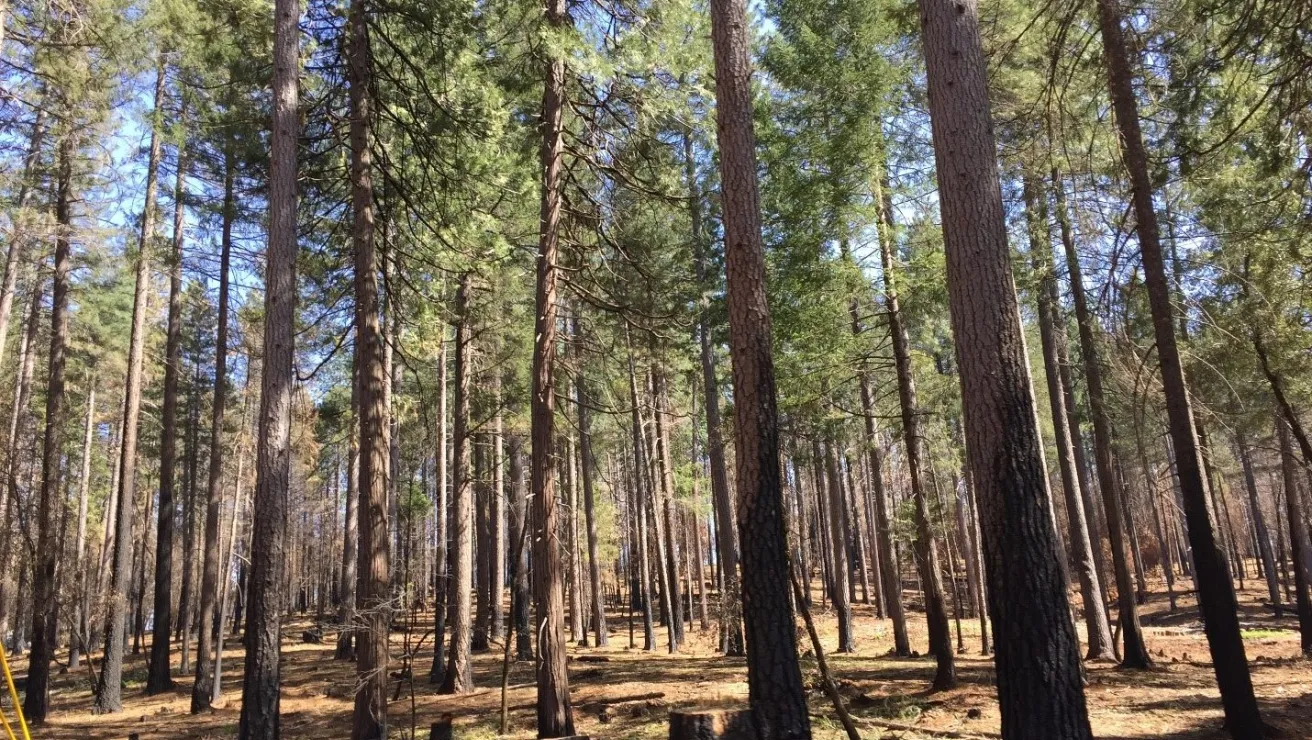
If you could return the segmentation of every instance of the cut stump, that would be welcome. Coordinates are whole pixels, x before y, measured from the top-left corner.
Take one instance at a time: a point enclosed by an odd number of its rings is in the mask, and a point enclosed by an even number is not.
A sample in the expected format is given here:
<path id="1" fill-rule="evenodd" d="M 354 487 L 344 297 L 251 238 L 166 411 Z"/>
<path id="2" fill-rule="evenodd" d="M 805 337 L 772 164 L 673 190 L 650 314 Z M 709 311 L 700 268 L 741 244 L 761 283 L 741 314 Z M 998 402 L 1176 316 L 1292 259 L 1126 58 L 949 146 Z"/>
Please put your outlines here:
<path id="1" fill-rule="evenodd" d="M 697 711 L 674 711 L 670 712 L 669 740 L 755 740 L 756 736 L 753 714 L 749 709 L 737 710 Z"/>

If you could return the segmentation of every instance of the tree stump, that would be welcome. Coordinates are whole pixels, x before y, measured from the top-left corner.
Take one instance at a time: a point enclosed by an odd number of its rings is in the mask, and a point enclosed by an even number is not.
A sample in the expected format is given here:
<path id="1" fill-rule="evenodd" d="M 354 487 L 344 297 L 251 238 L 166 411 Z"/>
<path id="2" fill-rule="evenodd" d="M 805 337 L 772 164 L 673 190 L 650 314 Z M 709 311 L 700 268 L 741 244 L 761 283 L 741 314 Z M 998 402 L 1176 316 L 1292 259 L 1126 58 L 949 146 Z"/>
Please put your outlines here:
<path id="1" fill-rule="evenodd" d="M 755 740 L 756 736 L 753 716 L 750 710 L 695 711 L 674 711 L 670 712 L 669 740 Z"/>
<path id="2" fill-rule="evenodd" d="M 430 730 L 430 736 L 429 740 L 453 740 L 453 729 L 452 722 L 453 716 L 450 714 L 444 714 L 439 721 L 432 723 Z"/>

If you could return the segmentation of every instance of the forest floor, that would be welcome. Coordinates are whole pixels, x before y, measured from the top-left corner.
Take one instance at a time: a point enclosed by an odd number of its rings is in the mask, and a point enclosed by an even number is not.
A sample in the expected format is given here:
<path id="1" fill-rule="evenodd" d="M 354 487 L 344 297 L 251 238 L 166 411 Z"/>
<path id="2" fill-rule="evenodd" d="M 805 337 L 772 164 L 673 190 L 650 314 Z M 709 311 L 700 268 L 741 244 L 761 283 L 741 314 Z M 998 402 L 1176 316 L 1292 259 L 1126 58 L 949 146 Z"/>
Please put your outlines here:
<path id="1" fill-rule="evenodd" d="M 718 656 L 713 630 L 689 630 L 685 648 L 675 656 L 664 652 L 665 630 L 657 629 L 658 651 L 641 651 L 641 624 L 637 629 L 638 649 L 630 649 L 627 615 L 611 614 L 609 648 L 571 647 L 570 682 L 578 732 L 597 738 L 666 738 L 669 708 L 744 707 L 747 694 L 744 659 Z M 991 658 L 980 655 L 978 620 L 961 621 L 963 651 L 958 656 L 959 688 L 931 695 L 932 658 L 893 658 L 890 623 L 875 618 L 871 606 L 857 604 L 857 653 L 827 656 L 864 738 L 998 737 L 999 721 Z M 1087 664 L 1089 711 L 1096 737 L 1201 740 L 1224 737 L 1219 697 L 1192 593 L 1181 598 L 1176 612 L 1170 613 L 1165 593 L 1153 593 L 1141 612 L 1147 641 L 1157 665 L 1150 671 L 1124 671 L 1109 663 Z M 51 720 L 33 734 L 40 740 L 121 740 L 136 732 L 144 740 L 160 738 L 213 739 L 236 737 L 241 689 L 242 649 L 232 638 L 225 645 L 223 699 L 214 711 L 196 716 L 188 714 L 191 677 L 179 677 L 175 692 L 150 698 L 143 694 L 146 652 L 131 656 L 126 668 L 125 713 L 109 716 L 93 716 L 87 672 L 59 675 L 53 689 Z M 1259 600 L 1265 593 L 1251 587 L 1241 593 L 1242 623 L 1255 686 L 1267 722 L 1283 729 L 1287 739 L 1312 738 L 1312 661 L 1300 659 L 1296 617 L 1288 613 L 1278 621 Z M 300 639 L 310 620 L 290 620 L 284 629 L 282 719 L 284 738 L 330 740 L 349 736 L 355 665 L 333 660 L 334 634 L 327 634 L 323 644 L 306 644 Z M 501 645 L 474 657 L 476 692 L 461 697 L 439 696 L 426 681 L 431 654 L 431 613 L 419 617 L 415 632 L 394 631 L 394 657 L 424 636 L 416 664 L 417 683 L 401 682 L 399 699 L 391 704 L 392 738 L 427 738 L 429 725 L 446 713 L 454 714 L 458 738 L 492 738 L 499 726 Z M 533 738 L 535 697 L 531 662 L 512 664 L 509 695 L 511 738 Z M 815 737 L 826 739 L 844 736 L 830 705 L 818 688 L 815 662 L 807 648 L 803 666 L 809 684 Z M 812 607 L 826 648 L 836 643 L 834 616 L 819 605 Z M 923 612 L 910 612 L 913 648 L 925 649 Z M 802 646 L 810 648 L 804 631 L 798 630 Z M 890 723 L 916 729 L 891 729 Z M 15 670 L 26 672 L 22 659 Z"/>

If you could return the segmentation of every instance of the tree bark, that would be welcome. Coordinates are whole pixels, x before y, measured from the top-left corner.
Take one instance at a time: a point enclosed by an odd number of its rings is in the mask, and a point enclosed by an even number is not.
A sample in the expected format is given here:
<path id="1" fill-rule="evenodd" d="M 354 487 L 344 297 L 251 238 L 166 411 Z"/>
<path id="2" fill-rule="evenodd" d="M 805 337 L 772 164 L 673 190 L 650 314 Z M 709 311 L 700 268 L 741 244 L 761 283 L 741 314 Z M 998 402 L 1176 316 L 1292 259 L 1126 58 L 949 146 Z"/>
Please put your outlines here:
<path id="1" fill-rule="evenodd" d="M 528 570 L 529 562 L 529 549 L 521 546 L 518 558 L 512 562 L 512 621 L 516 638 L 515 655 L 517 660 L 532 660 L 533 654 L 530 615 L 531 588 Z M 517 433 L 510 436 L 508 448 L 509 465 L 508 470 L 512 492 L 512 531 L 516 542 L 524 542 L 524 527 L 530 527 L 528 499 L 524 476 L 523 437 Z"/>
<path id="2" fill-rule="evenodd" d="M 962 385 L 968 459 L 979 502 L 990 605 L 996 648 L 995 662 L 1004 738 L 1090 739 L 1076 631 L 1071 622 L 1058 538 L 1053 521 L 1031 379 L 1011 268 L 988 96 L 987 73 L 980 35 L 976 1 L 920 0 L 922 37 L 927 65 L 928 93 L 945 243 L 950 310 Z"/>
<path id="3" fill-rule="evenodd" d="M 474 687 L 470 659 L 472 635 L 471 628 L 471 593 L 473 589 L 473 495 L 471 478 L 470 385 L 472 328 L 469 303 L 472 277 L 469 272 L 461 275 L 456 297 L 455 374 L 453 470 L 452 528 L 448 561 L 450 570 L 450 586 L 448 604 L 451 635 L 448 649 L 446 674 L 438 693 L 455 694 L 469 693 Z"/>
<path id="4" fill-rule="evenodd" d="M 1176 338 L 1175 316 L 1165 269 L 1147 157 L 1140 128 L 1138 107 L 1132 86 L 1132 70 L 1121 27 L 1121 11 L 1117 0 L 1098 0 L 1099 18 L 1108 75 L 1108 83 L 1123 158 L 1131 180 L 1134 210 L 1168 416 L 1194 560 L 1195 576 L 1207 637 L 1229 730 L 1236 739 L 1263 737 L 1264 731 L 1252 684 L 1239 625 L 1236 598 L 1224 555 L 1217 546 L 1212 519 L 1207 509 L 1206 494 L 1189 395 Z"/>
<path id="5" fill-rule="evenodd" d="M 434 590 L 435 594 L 434 641 L 433 659 L 429 673 L 429 684 L 440 684 L 445 674 L 445 658 L 446 626 L 450 593 L 448 556 L 449 550 L 448 542 L 450 514 L 450 489 L 448 481 L 448 448 L 449 444 L 447 400 L 448 396 L 448 339 L 443 325 L 438 356 L 438 444 L 435 453 L 437 466 L 436 485 L 436 499 L 434 504 L 435 540 Z"/>
<path id="6" fill-rule="evenodd" d="M 181 359 L 182 266 L 183 256 L 186 174 L 185 143 L 178 146 L 176 181 L 174 191 L 174 222 L 172 252 L 169 262 L 170 280 L 165 355 L 165 369 L 160 462 L 159 504 L 156 540 L 153 635 L 146 687 L 146 694 L 156 694 L 171 690 L 174 684 L 170 674 L 170 646 L 173 567 L 174 525 L 177 515 L 174 499 L 178 427 L 178 390 Z M 179 606 L 180 611 L 190 608 L 189 600 L 183 599 Z"/>
<path id="7" fill-rule="evenodd" d="M 1290 440 L 1289 426 L 1285 417 L 1277 416 L 1276 424 L 1280 450 L 1293 566 L 1295 591 L 1295 602 L 1299 619 L 1302 652 L 1306 656 L 1312 656 L 1312 556 L 1312 539 L 1309 534 L 1302 502 L 1297 465 Z"/>
<path id="8" fill-rule="evenodd" d="M 24 255 L 27 238 L 16 226 L 10 236 L 3 277 L 3 286 L 0 290 L 0 364 L 3 364 L 18 275 Z M 15 214 L 20 218 L 29 201 L 29 197 L 34 187 L 47 127 L 46 121 L 47 113 L 45 107 L 38 107 L 24 162 L 18 193 L 13 204 Z M 3 14 L 0 12 L 0 41 L 3 41 Z"/>
<path id="9" fill-rule="evenodd" d="M 835 583 L 833 593 L 838 625 L 838 653 L 856 652 L 851 602 L 848 585 L 850 556 L 847 545 L 846 528 L 846 508 L 832 440 L 826 440 L 822 452 L 828 485 L 828 523 L 832 546 L 832 565 Z"/>
<path id="10" fill-rule="evenodd" d="M 576 378 L 577 406 L 580 462 L 587 543 L 592 625 L 595 635 L 595 646 L 600 647 L 608 645 L 608 632 L 605 615 L 600 565 L 598 558 L 598 535 L 595 511 L 595 488 L 594 483 L 596 463 L 592 448 L 591 415 L 591 392 L 586 373 L 581 365 Z M 579 321 L 576 315 L 573 320 L 572 334 L 577 339 L 580 335 Z"/>
<path id="11" fill-rule="evenodd" d="M 95 711 L 102 713 L 122 712 L 121 684 L 123 667 L 121 655 L 125 640 L 124 632 L 127 613 L 127 594 L 132 568 L 133 524 L 144 350 L 147 305 L 150 286 L 150 253 L 154 239 L 158 176 L 163 136 L 161 119 L 165 92 L 165 67 L 158 61 L 154 97 L 154 116 L 147 167 L 146 194 L 136 260 L 136 281 L 125 393 L 117 503 L 117 524 L 111 592 L 105 627 L 106 649 L 96 692 Z"/>
<path id="12" fill-rule="evenodd" d="M 710 5 L 716 94 L 717 141 L 719 145 L 735 419 L 738 521 L 742 560 L 742 593 L 748 669 L 749 698 L 763 740 L 781 740 L 810 737 L 810 723 L 798 660 L 796 633 L 789 583 L 789 562 L 780 467 L 779 430 L 756 161 L 750 53 L 746 7 L 744 0 L 713 0 Z"/>
<path id="13" fill-rule="evenodd" d="M 53 301 L 51 315 L 51 330 L 46 391 L 45 429 L 42 456 L 40 496 L 37 513 L 37 541 L 34 555 L 33 600 L 31 637 L 32 644 L 23 713 L 32 724 L 45 723 L 49 705 L 50 664 L 53 659 L 57 631 L 56 572 L 59 556 L 54 516 L 61 485 L 61 453 L 66 359 L 69 325 L 69 284 L 71 268 L 71 180 L 70 145 L 66 139 L 61 147 L 55 209 L 57 228 L 54 263 Z M 144 323 L 144 306 L 140 312 Z M 118 658 L 121 667 L 121 652 Z"/>
<path id="14" fill-rule="evenodd" d="M 96 405 L 96 378 L 93 374 L 88 385 L 86 404 L 86 419 L 82 449 L 78 499 L 77 526 L 74 553 L 74 574 L 76 585 L 72 600 L 74 608 L 70 640 L 69 671 L 80 668 L 80 658 L 88 648 L 87 620 L 90 604 L 86 563 L 86 533 L 91 470 L 92 445 L 94 436 Z M 0 512 L 4 512 L 4 502 L 0 502 Z"/>
<path id="15" fill-rule="evenodd" d="M 359 558 L 359 466 L 361 442 L 359 400 L 360 387 L 359 376 L 359 349 L 353 351 L 351 370 L 351 385 L 350 418 L 348 422 L 348 448 L 347 485 L 343 531 L 342 565 L 340 579 L 339 633 L 334 655 L 336 660 L 353 661 L 357 659 L 356 648 L 357 627 L 356 610 L 358 597 L 357 590 Z"/>
<path id="16" fill-rule="evenodd" d="M 358 556 L 356 597 L 362 630 L 357 641 L 357 676 L 351 740 L 387 740 L 387 700 L 391 606 L 389 526 L 388 400 L 378 289 L 379 261 L 375 244 L 374 203 L 371 166 L 372 69 L 367 12 L 364 0 L 352 0 L 348 21 L 348 62 L 352 196 L 356 350 L 359 411 Z M 389 290 L 389 323 L 396 305 Z"/>
<path id="17" fill-rule="evenodd" d="M 534 599 L 538 624 L 538 659 L 536 670 L 538 736 L 544 739 L 574 735 L 573 713 L 570 700 L 563 623 L 564 601 L 559 533 L 559 499 L 555 477 L 555 373 L 557 342 L 559 233 L 562 205 L 564 139 L 563 116 L 566 105 L 566 59 L 558 54 L 544 59 L 545 77 L 541 110 L 539 254 L 537 258 L 534 338 L 531 390 L 531 447 L 530 488 L 533 504 L 534 533 L 533 542 Z M 548 28 L 559 31 L 572 26 L 565 0 L 545 0 L 545 11 Z"/>
<path id="18" fill-rule="evenodd" d="M 1274 609 L 1276 617 L 1280 618 L 1283 614 L 1275 561 L 1271 538 L 1262 508 L 1258 490 L 1250 450 L 1237 438 L 1235 444 L 1241 463 L 1252 517 L 1258 545 L 1259 556 L 1267 586 L 1270 602 Z"/>
<path id="19" fill-rule="evenodd" d="M 1060 371 L 1062 349 L 1066 336 L 1064 331 L 1058 331 L 1059 302 L 1048 222 L 1046 199 L 1039 184 L 1027 175 L 1024 182 L 1024 195 L 1029 231 L 1032 265 L 1038 279 L 1036 291 L 1044 365 L 1067 515 L 1071 552 L 1084 606 L 1088 645 L 1087 659 L 1114 660 L 1113 641 L 1107 616 L 1101 597 L 1100 576 L 1093 553 L 1076 464 L 1074 446 L 1067 423 L 1068 415 L 1065 403 L 1068 394 L 1063 386 Z"/>
<path id="20" fill-rule="evenodd" d="M 239 740 L 276 740 L 279 736 L 280 683 L 280 620 L 283 610 L 282 576 L 291 460 L 290 441 L 294 362 L 297 236 L 297 176 L 299 37 L 300 0 L 276 0 L 274 9 L 273 112 L 269 182 L 269 229 L 265 286 L 265 316 L 259 420 L 256 447 L 256 483 L 252 511 L 254 521 L 247 587 L 245 644 L 246 652 Z"/>

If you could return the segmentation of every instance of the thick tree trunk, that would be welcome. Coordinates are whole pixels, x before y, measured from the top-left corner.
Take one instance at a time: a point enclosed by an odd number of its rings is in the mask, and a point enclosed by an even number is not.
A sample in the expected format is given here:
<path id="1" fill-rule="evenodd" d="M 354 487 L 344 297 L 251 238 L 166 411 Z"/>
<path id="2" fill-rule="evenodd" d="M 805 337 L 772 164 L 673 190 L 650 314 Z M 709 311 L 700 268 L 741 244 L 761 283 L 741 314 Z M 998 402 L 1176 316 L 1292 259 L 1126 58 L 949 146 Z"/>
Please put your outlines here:
<path id="1" fill-rule="evenodd" d="M 214 654 L 222 651 L 222 640 L 215 646 L 214 634 L 223 634 L 221 622 L 222 615 L 215 612 L 221 589 L 226 591 L 227 575 L 220 572 L 221 552 L 220 534 L 225 450 L 223 442 L 223 433 L 227 401 L 227 363 L 231 258 L 233 229 L 236 213 L 235 188 L 235 163 L 230 141 L 224 148 L 224 175 L 218 297 L 213 396 L 210 424 L 210 449 L 202 555 L 202 566 L 195 675 L 191 700 L 191 713 L 199 713 L 209 707 L 216 687 L 210 684 Z"/>
<path id="2" fill-rule="evenodd" d="M 371 166 L 372 66 L 365 1 L 353 0 L 350 7 L 348 57 L 352 197 L 356 352 L 359 413 L 358 553 L 356 597 L 362 629 L 357 642 L 357 675 L 351 740 L 387 740 L 387 700 L 391 606 L 389 524 L 388 404 L 378 288 L 379 262 L 375 242 L 373 190 Z M 389 323 L 397 302 L 389 299 Z"/>
<path id="3" fill-rule="evenodd" d="M 990 607 L 996 645 L 995 659 L 1003 738 L 1082 739 L 1091 737 L 1082 684 L 1078 639 L 1070 615 L 1058 539 L 1052 515 L 1029 368 L 1011 268 L 988 97 L 987 72 L 980 39 L 976 1 L 920 0 L 922 37 L 927 65 L 928 95 L 946 251 L 949 298 L 962 387 L 968 457 L 979 502 Z"/>
<path id="4" fill-rule="evenodd" d="M 37 537 L 33 578 L 32 643 L 23 713 L 32 724 L 44 723 L 48 712 L 50 664 L 53 659 L 57 630 L 56 570 L 60 555 L 54 515 L 61 488 L 61 452 L 66 359 L 69 325 L 69 284 L 71 268 L 71 178 L 70 145 L 66 140 L 61 147 L 55 203 L 57 230 L 54 261 L 53 297 L 46 391 L 45 428 L 42 453 L 41 483 L 37 514 Z M 152 157 L 157 163 L 157 152 L 152 148 Z M 144 324 L 144 305 L 140 311 Z M 121 669 L 121 652 L 117 657 Z"/>
<path id="5" fill-rule="evenodd" d="M 239 729 L 240 740 L 276 740 L 279 736 L 280 683 L 280 620 L 283 610 L 282 578 L 291 456 L 290 445 L 292 394 L 295 380 L 294 359 L 297 235 L 297 176 L 299 37 L 300 0 L 276 0 L 274 9 L 273 112 L 269 182 L 269 229 L 265 285 L 265 319 L 259 420 L 256 447 L 256 487 L 252 506 L 253 530 L 245 612 L 245 669 Z"/>
<path id="6" fill-rule="evenodd" d="M 566 105 L 566 60 L 560 55 L 544 58 L 545 76 L 541 112 L 539 253 L 537 259 L 534 340 L 531 389 L 531 444 L 530 493 L 533 503 L 534 544 L 533 553 L 534 597 L 539 640 L 536 673 L 538 736 L 544 739 L 574 735 L 573 713 L 570 700 L 563 623 L 564 601 L 559 529 L 560 508 L 554 467 L 555 423 L 555 374 L 557 343 L 559 231 L 563 202 L 563 115 Z M 562 30 L 571 25 L 565 0 L 545 0 L 546 22 L 551 29 Z"/>
<path id="7" fill-rule="evenodd" d="M 717 140 L 719 144 L 735 415 L 738 522 L 742 559 L 742 593 L 748 669 L 749 697 L 763 740 L 779 740 L 810 737 L 810 723 L 797 655 L 796 632 L 789 583 L 790 574 L 780 463 L 779 428 L 757 178 L 750 53 L 746 7 L 744 0 L 711 0 L 711 16 L 716 95 Z"/>
<path id="8" fill-rule="evenodd" d="M 147 304 L 150 285 L 150 254 L 154 236 L 158 173 L 163 137 L 160 120 L 164 104 L 165 86 L 165 66 L 161 61 L 158 65 L 154 97 L 155 116 L 147 166 L 146 195 L 136 261 L 136 281 L 125 393 L 122 440 L 119 452 L 120 471 L 117 501 L 117 529 L 109 606 L 106 619 L 106 650 L 96 692 L 95 711 L 105 713 L 122 711 L 121 684 L 123 667 L 121 656 L 127 612 L 127 592 L 132 570 L 133 522 L 145 335 Z"/>
<path id="9" fill-rule="evenodd" d="M 1117 595 L 1119 621 L 1118 627 L 1123 639 L 1121 666 L 1129 668 L 1145 668 L 1153 665 L 1144 641 L 1136 605 L 1127 536 L 1121 503 L 1124 493 L 1115 472 L 1112 454 L 1111 429 L 1103 391 L 1100 353 L 1094 335 L 1092 315 L 1087 303 L 1081 268 L 1070 228 L 1063 184 L 1054 171 L 1053 184 L 1057 214 L 1061 223 L 1062 237 L 1079 334 L 1094 438 L 1095 464 L 1111 548 Z"/>
<path id="10" fill-rule="evenodd" d="M 1101 597 L 1100 577 L 1086 520 L 1080 479 L 1077 471 L 1074 446 L 1067 420 L 1066 398 L 1069 394 L 1062 385 L 1060 366 L 1066 336 L 1064 330 L 1059 331 L 1059 301 L 1049 232 L 1046 199 L 1040 186 L 1034 179 L 1027 176 L 1024 183 L 1024 194 L 1029 232 L 1032 263 L 1038 279 L 1037 300 L 1044 365 L 1067 515 L 1071 553 L 1084 607 L 1088 644 L 1087 659 L 1114 660 L 1114 645 L 1106 612 Z"/>
<path id="11" fill-rule="evenodd" d="M 472 276 L 465 272 L 461 277 L 456 297 L 455 378 L 453 461 L 452 469 L 453 491 L 450 546 L 448 561 L 450 573 L 448 605 L 451 634 L 445 674 L 439 693 L 463 694 L 473 690 L 473 676 L 470 661 L 472 635 L 471 628 L 471 601 L 473 586 L 473 494 L 471 477 L 470 380 L 472 353 L 472 319 L 469 305 Z"/>
<path id="12" fill-rule="evenodd" d="M 184 234 L 186 159 L 183 144 L 178 148 L 176 181 L 174 191 L 174 223 L 172 251 L 169 262 L 170 280 L 165 355 L 165 368 L 160 461 L 159 506 L 156 540 L 153 637 L 147 677 L 146 694 L 155 694 L 170 690 L 174 685 L 171 675 L 170 650 L 173 567 L 174 525 L 177 515 L 174 493 L 176 476 L 178 421 L 178 392 L 181 355 L 182 269 Z M 190 608 L 189 599 L 184 598 L 179 604 L 180 611 Z"/>
<path id="13" fill-rule="evenodd" d="M 1195 575 L 1207 638 L 1230 732 L 1236 738 L 1260 738 L 1264 734 L 1240 631 L 1236 598 L 1224 556 L 1216 543 L 1212 519 L 1207 509 L 1206 494 L 1192 412 L 1177 342 L 1174 312 L 1165 269 L 1146 151 L 1140 129 L 1138 106 L 1132 86 L 1132 70 L 1121 27 L 1121 12 L 1117 0 L 1098 0 L 1099 17 L 1110 92 L 1122 152 L 1132 185 L 1134 210 L 1168 416 L 1194 560 Z"/>

